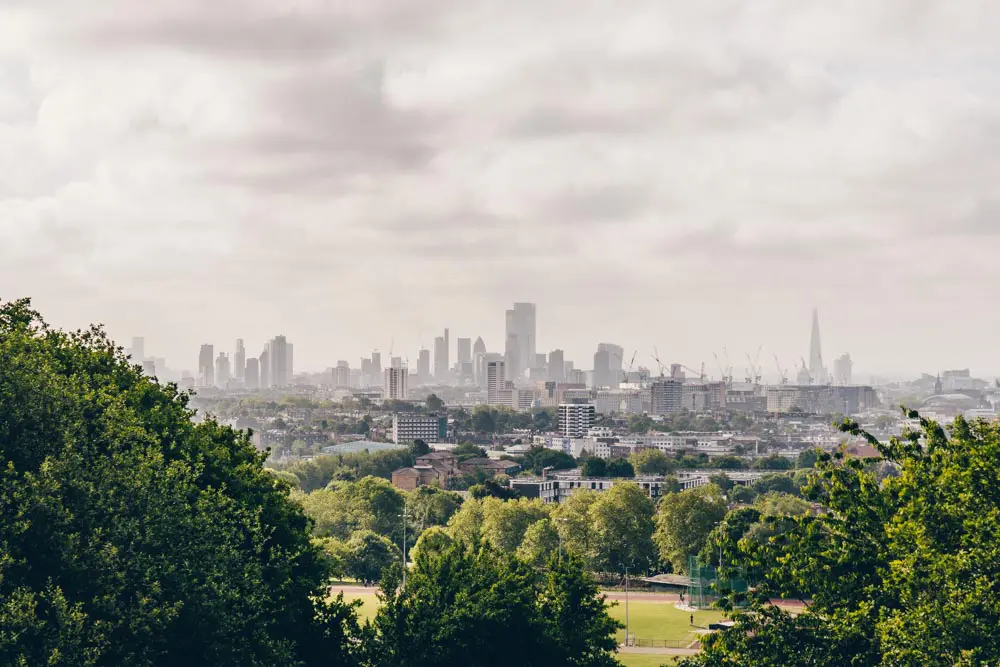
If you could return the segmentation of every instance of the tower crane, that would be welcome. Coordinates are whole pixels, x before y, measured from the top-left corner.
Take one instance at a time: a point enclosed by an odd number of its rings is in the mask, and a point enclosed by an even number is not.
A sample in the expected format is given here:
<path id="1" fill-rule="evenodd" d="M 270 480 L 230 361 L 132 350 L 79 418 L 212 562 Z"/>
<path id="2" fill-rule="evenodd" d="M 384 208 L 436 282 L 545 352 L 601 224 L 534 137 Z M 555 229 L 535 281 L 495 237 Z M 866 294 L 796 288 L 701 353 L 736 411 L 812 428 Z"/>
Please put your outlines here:
<path id="1" fill-rule="evenodd" d="M 661 378 L 665 377 L 664 374 L 664 364 L 660 360 L 658 353 L 657 347 L 654 347 L 654 353 L 652 357 L 658 366 L 660 375 Z"/>
<path id="2" fill-rule="evenodd" d="M 752 360 L 748 352 L 746 358 L 750 365 L 748 369 L 748 374 L 746 379 L 748 384 L 751 383 L 759 385 L 762 378 L 762 370 L 759 364 L 759 359 L 762 349 L 762 344 L 758 349 L 755 356 Z"/>
<path id="3" fill-rule="evenodd" d="M 787 370 L 782 367 L 778 358 L 775 354 L 774 358 L 780 379 L 780 384 L 784 385 L 788 383 Z"/>
<path id="4" fill-rule="evenodd" d="M 690 367 L 683 364 L 679 364 L 682 368 L 698 375 L 700 381 L 704 381 L 706 377 L 704 361 L 701 365 L 701 370 L 699 371 L 695 370 Z"/>

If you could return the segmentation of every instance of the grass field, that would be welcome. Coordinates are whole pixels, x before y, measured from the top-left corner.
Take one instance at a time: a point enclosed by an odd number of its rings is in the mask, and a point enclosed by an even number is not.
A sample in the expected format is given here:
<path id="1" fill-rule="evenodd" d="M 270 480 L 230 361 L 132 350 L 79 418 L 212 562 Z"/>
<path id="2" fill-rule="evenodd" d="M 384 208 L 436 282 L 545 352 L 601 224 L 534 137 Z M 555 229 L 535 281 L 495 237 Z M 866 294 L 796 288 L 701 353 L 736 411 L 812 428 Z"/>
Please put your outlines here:
<path id="1" fill-rule="evenodd" d="M 365 620 L 373 618 L 378 608 L 379 601 L 374 592 L 370 594 L 354 595 L 345 595 L 345 601 L 361 600 L 362 606 L 357 610 L 358 618 L 363 624 Z"/>
<path id="2" fill-rule="evenodd" d="M 652 639 L 665 640 L 692 641 L 697 638 L 690 624 L 690 612 L 679 610 L 671 603 L 639 602 L 631 601 L 629 605 L 629 630 L 637 639 L 648 640 Z M 720 612 L 712 611 L 694 611 L 695 624 L 698 628 L 707 629 L 708 625 L 724 618 Z M 624 602 L 620 602 L 610 610 L 612 617 L 624 623 L 625 619 L 625 609 Z M 624 629 L 618 632 L 619 643 L 624 643 Z"/>
<path id="3" fill-rule="evenodd" d="M 672 656 L 660 655 L 636 654 L 620 654 L 616 657 L 624 667 L 658 667 L 661 665 L 677 665 L 677 658 Z"/>

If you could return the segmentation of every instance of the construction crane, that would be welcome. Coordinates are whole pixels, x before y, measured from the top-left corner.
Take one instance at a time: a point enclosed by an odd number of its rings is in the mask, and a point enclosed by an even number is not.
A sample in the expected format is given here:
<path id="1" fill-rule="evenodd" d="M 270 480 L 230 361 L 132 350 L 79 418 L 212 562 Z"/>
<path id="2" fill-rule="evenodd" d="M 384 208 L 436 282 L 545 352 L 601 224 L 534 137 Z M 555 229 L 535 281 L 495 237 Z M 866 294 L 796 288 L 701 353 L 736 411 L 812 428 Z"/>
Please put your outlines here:
<path id="1" fill-rule="evenodd" d="M 751 383 L 759 385 L 762 378 L 762 370 L 759 364 L 759 359 L 762 349 L 762 344 L 758 349 L 754 358 L 750 357 L 749 353 L 746 353 L 746 357 L 749 364 L 746 380 L 749 385 Z"/>
<path id="2" fill-rule="evenodd" d="M 774 358 L 780 379 L 780 384 L 784 385 L 788 383 L 787 370 L 782 367 L 777 355 L 774 355 Z"/>
<path id="3" fill-rule="evenodd" d="M 637 350 L 635 350 L 631 358 L 627 371 L 623 371 L 623 382 L 627 383 L 630 381 L 630 377 L 634 364 L 635 358 L 637 354 Z"/>
<path id="4" fill-rule="evenodd" d="M 721 381 L 728 386 L 732 386 L 732 367 L 729 363 L 728 354 L 724 347 L 724 354 L 726 357 L 726 364 L 724 367 L 717 354 L 713 352 L 713 356 L 719 368 L 721 376 Z"/>
<path id="5" fill-rule="evenodd" d="M 680 364 L 681 368 L 691 372 L 697 374 L 699 378 L 699 381 L 704 381 L 706 377 L 704 361 L 701 365 L 701 369 L 702 370 L 698 371 L 687 366 L 683 364 Z"/>
<path id="6" fill-rule="evenodd" d="M 802 365 L 802 369 L 806 374 L 808 378 L 808 382 L 811 386 L 813 383 L 813 379 L 812 375 L 804 358 L 805 357 L 799 357 Z"/>
<path id="7" fill-rule="evenodd" d="M 657 347 L 654 347 L 654 354 L 651 356 L 658 366 L 661 378 L 665 377 L 664 374 L 664 364 L 660 360 L 658 353 Z"/>

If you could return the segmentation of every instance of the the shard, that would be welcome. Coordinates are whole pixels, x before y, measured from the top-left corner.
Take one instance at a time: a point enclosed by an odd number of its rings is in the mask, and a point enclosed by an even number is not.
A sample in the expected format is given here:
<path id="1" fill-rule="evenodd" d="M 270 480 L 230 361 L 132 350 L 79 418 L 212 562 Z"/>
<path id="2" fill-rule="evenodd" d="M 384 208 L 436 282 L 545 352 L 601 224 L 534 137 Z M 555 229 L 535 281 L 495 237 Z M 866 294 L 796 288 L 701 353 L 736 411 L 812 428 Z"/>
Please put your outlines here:
<path id="1" fill-rule="evenodd" d="M 813 313 L 811 337 L 809 372 L 813 383 L 818 384 L 824 384 L 826 381 L 826 370 L 823 363 L 820 332 L 818 314 L 818 310 L 814 309 Z"/>

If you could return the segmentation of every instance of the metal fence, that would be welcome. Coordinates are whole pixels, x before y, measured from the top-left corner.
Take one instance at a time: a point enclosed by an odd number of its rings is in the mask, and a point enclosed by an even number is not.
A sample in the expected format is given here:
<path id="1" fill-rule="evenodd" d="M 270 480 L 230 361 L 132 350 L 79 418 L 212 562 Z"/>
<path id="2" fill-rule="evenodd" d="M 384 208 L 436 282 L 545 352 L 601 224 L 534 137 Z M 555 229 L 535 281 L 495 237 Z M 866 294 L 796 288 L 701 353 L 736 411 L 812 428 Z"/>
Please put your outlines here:
<path id="1" fill-rule="evenodd" d="M 632 647 L 653 648 L 663 648 L 684 649 L 689 647 L 693 640 L 646 639 L 644 638 L 637 638 L 633 636 L 629 638 L 626 646 Z"/>

